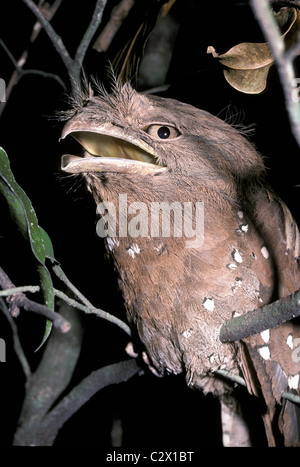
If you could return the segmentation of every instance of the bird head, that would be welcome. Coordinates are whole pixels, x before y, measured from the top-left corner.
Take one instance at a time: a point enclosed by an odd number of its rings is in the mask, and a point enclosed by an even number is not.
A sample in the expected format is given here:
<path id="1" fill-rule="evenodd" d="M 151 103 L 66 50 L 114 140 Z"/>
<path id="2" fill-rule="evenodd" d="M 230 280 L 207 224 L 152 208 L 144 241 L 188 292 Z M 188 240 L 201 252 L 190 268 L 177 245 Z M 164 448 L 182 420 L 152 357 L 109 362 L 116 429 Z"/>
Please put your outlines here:
<path id="1" fill-rule="evenodd" d="M 144 179 L 144 190 L 152 186 L 152 196 L 156 196 L 158 191 L 166 191 L 173 186 L 182 186 L 185 182 L 192 186 L 195 181 L 199 194 L 199 186 L 214 193 L 219 193 L 227 198 L 237 196 L 236 187 L 246 180 L 249 185 L 254 178 L 256 182 L 265 171 L 262 160 L 248 141 L 229 125 L 205 111 L 196 108 L 190 105 L 171 99 L 138 93 L 127 83 L 122 85 L 116 84 L 111 95 L 98 86 L 95 94 L 90 91 L 74 98 L 74 107 L 67 113 L 68 119 L 62 133 L 62 138 L 73 137 L 80 145 L 81 155 L 64 155 L 62 159 L 62 168 L 64 172 L 85 174 L 90 190 L 94 192 L 93 185 L 97 185 L 97 193 L 101 192 L 100 198 L 107 196 L 107 183 L 99 183 L 99 176 L 102 181 L 109 179 L 109 185 L 115 190 L 140 191 L 135 188 Z M 129 183 L 125 187 L 121 185 L 125 179 Z M 134 185 L 130 185 L 129 178 L 134 178 Z"/>

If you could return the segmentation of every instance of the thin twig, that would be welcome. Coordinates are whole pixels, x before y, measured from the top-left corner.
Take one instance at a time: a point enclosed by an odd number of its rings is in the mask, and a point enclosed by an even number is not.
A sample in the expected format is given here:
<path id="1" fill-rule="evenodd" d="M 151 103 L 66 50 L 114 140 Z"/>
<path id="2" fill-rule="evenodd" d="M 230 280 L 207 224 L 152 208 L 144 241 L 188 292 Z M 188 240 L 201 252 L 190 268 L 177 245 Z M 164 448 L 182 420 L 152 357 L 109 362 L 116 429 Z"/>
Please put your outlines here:
<path id="1" fill-rule="evenodd" d="M 300 110 L 299 103 L 293 99 L 293 95 L 295 79 L 295 74 L 292 59 L 285 52 L 285 46 L 283 41 L 280 36 L 274 16 L 270 7 L 270 2 L 263 0 L 251 0 L 251 5 L 254 13 L 268 42 L 276 63 L 285 99 L 286 107 L 290 122 L 293 135 L 300 148 Z"/>
<path id="2" fill-rule="evenodd" d="M 7 319 L 10 325 L 12 333 L 13 342 L 13 346 L 17 357 L 23 370 L 24 374 L 27 379 L 31 376 L 31 371 L 30 366 L 24 352 L 19 338 L 18 331 L 16 324 L 9 311 L 4 300 L 0 297 L 0 308 Z"/>
<path id="3" fill-rule="evenodd" d="M 30 311 L 40 315 L 44 317 L 52 322 L 54 327 L 58 329 L 62 332 L 65 333 L 69 331 L 71 326 L 69 322 L 64 319 L 61 315 L 53 311 L 46 306 L 42 304 L 40 304 L 28 299 L 25 295 L 19 294 L 14 296 L 14 300 L 18 307 L 25 309 L 26 311 Z"/>
<path id="4" fill-rule="evenodd" d="M 103 13 L 107 0 L 97 0 L 93 15 L 90 23 L 76 51 L 74 61 L 71 57 L 63 42 L 61 37 L 57 34 L 48 20 L 39 7 L 31 0 L 23 0 L 25 3 L 35 15 L 42 25 L 56 50 L 60 56 L 69 74 L 71 85 L 75 91 L 79 84 L 82 65 L 88 48 L 93 37 L 101 21 Z"/>
<path id="5" fill-rule="evenodd" d="M 46 17 L 37 5 L 31 0 L 22 0 L 34 14 L 39 21 L 42 25 L 44 29 L 62 60 L 68 70 L 71 70 L 73 61 L 68 52 L 61 38 L 56 32 Z"/>
<path id="6" fill-rule="evenodd" d="M 29 54 L 28 47 L 23 51 L 18 61 L 16 61 L 4 43 L 0 39 L 2 46 L 12 61 L 15 67 L 15 69 L 10 78 L 8 83 L 6 87 L 6 98 L 5 102 L 2 102 L 0 106 L 0 117 L 2 113 L 9 98 L 13 88 L 17 83 L 20 77 L 26 74 L 31 73 L 41 74 L 42 76 L 55 79 L 65 88 L 63 81 L 55 74 L 39 72 L 39 70 L 29 70 L 25 71 L 23 68 L 27 60 Z M 59 7 L 63 0 L 55 0 L 51 6 L 46 2 L 42 2 L 42 8 L 48 21 L 52 21 L 51 20 L 57 11 Z M 38 21 L 34 24 L 31 35 L 29 41 L 32 45 L 37 38 L 42 28 L 42 24 Z"/>
<path id="7" fill-rule="evenodd" d="M 93 307 L 88 307 L 77 302 L 76 300 L 72 299 L 62 292 L 54 288 L 54 292 L 56 296 L 60 298 L 70 305 L 85 312 L 87 314 L 94 314 L 99 317 L 104 319 L 118 326 L 130 336 L 131 336 L 131 331 L 128 325 L 116 317 L 101 309 Z"/>
<path id="8" fill-rule="evenodd" d="M 54 272 L 57 276 L 77 297 L 81 302 L 89 308 L 94 308 L 92 304 L 89 301 L 75 286 L 68 278 L 65 273 L 60 266 L 61 265 L 54 264 L 52 268 Z"/>
<path id="9" fill-rule="evenodd" d="M 0 297 L 13 295 L 14 294 L 22 292 L 28 292 L 33 293 L 41 291 L 39 286 L 21 286 L 19 287 L 10 288 L 0 291 Z"/>
<path id="10" fill-rule="evenodd" d="M 54 265 L 52 268 L 55 273 L 85 306 L 83 306 L 60 291 L 55 289 L 54 288 L 54 293 L 59 297 L 68 303 L 68 304 L 80 309 L 86 313 L 94 313 L 100 317 L 116 324 L 122 329 L 131 337 L 131 331 L 128 325 L 114 316 L 104 311 L 93 306 L 89 300 L 80 292 L 68 278 L 62 269 L 59 265 Z"/>
<path id="11" fill-rule="evenodd" d="M 65 333 L 70 330 L 70 323 L 64 319 L 61 315 L 53 311 L 46 306 L 42 304 L 40 304 L 28 299 L 23 293 L 17 293 L 10 296 L 7 300 L 11 308 L 10 312 L 13 316 L 17 316 L 19 308 L 22 308 L 27 311 L 30 311 L 43 316 L 53 322 L 54 327 L 60 329 L 61 332 Z M 14 288 L 16 287 L 11 281 L 3 269 L 0 266 L 0 285 L 3 290 Z"/>
<path id="12" fill-rule="evenodd" d="M 97 1 L 91 21 L 76 51 L 75 57 L 72 66 L 72 75 L 75 80 L 79 81 L 82 64 L 88 48 L 95 33 L 102 20 L 103 12 L 107 2 L 107 0 L 97 0 Z"/>

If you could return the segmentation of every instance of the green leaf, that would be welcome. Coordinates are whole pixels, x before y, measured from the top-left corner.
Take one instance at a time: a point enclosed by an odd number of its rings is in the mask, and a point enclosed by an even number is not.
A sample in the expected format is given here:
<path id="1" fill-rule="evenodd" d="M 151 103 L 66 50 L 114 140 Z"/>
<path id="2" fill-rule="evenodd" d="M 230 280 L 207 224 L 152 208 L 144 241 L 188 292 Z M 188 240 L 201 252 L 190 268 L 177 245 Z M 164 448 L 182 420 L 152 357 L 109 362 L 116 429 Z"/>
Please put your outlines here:
<path id="1" fill-rule="evenodd" d="M 45 251 L 42 232 L 38 224 L 36 215 L 30 200 L 26 194 L 16 181 L 13 174 L 12 174 L 8 157 L 5 151 L 0 146 L 0 181 L 1 179 L 0 190 L 7 200 L 13 219 L 17 224 L 23 236 L 27 239 L 29 239 L 32 251 L 37 260 L 43 265 L 45 261 Z"/>
<path id="2" fill-rule="evenodd" d="M 52 263 L 55 263 L 56 261 L 54 254 L 54 251 L 52 243 L 50 238 L 46 231 L 40 226 L 40 230 L 43 240 L 44 247 L 45 251 L 45 257 L 51 260 Z"/>
<path id="3" fill-rule="evenodd" d="M 24 238 L 30 243 L 31 249 L 38 263 L 38 271 L 40 279 L 41 289 L 43 294 L 45 305 L 54 311 L 54 294 L 52 281 L 50 273 L 45 264 L 46 257 L 55 263 L 54 251 L 52 243 L 46 231 L 38 225 L 38 220 L 30 200 L 24 191 L 17 183 L 11 170 L 9 160 L 5 151 L 0 146 L 0 191 L 6 199 L 9 207 L 12 218 L 17 225 Z M 42 342 L 37 350 L 42 346 L 49 336 L 52 328 L 52 323 L 47 320 L 46 327 Z"/>

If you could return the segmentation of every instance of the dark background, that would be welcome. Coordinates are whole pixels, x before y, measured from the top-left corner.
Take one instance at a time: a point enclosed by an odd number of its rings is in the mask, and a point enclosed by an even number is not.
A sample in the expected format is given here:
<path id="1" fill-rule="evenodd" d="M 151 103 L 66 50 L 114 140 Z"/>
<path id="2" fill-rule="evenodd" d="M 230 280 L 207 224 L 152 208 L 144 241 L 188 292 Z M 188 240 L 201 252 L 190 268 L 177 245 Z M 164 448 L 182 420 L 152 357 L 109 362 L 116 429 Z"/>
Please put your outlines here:
<path id="1" fill-rule="evenodd" d="M 60 158 L 63 152 L 59 137 L 63 125 L 53 118 L 56 112 L 67 107 L 65 93 L 55 80 L 31 74 L 22 77 L 10 96 L 0 120 L 0 144 L 8 153 L 14 175 L 31 200 L 41 225 L 52 238 L 56 257 L 71 280 L 93 304 L 124 318 L 122 300 L 118 293 L 116 279 L 112 270 L 103 259 L 104 250 L 101 239 L 97 237 L 95 227 L 97 219 L 94 204 L 81 181 L 60 174 Z M 229 111 L 243 125 L 254 124 L 254 131 L 250 138 L 264 156 L 271 184 L 288 205 L 299 223 L 298 195 L 300 182 L 298 171 L 299 150 L 291 134 L 280 85 L 275 67 L 271 68 L 266 91 L 259 95 L 248 95 L 237 92 L 226 83 L 220 66 L 205 50 L 212 44 L 220 53 L 241 42 L 265 42 L 247 1 L 207 1 L 177 0 L 170 12 L 178 28 L 166 81 L 171 86 L 162 94 L 194 105 L 227 119 Z M 64 426 L 55 442 L 55 446 L 110 446 L 112 420 L 121 418 L 123 425 L 123 443 L 125 447 L 165 448 L 194 450 L 199 447 L 221 446 L 221 430 L 218 400 L 187 388 L 182 377 L 157 378 L 146 370 L 144 375 L 135 377 L 126 383 L 104 389 L 91 400 Z M 77 378 L 86 376 L 92 370 L 127 358 L 124 350 L 128 337 L 114 325 L 90 315 L 83 318 L 85 333 L 82 352 L 76 373 Z M 0 415 L 2 422 L 1 446 L 11 444 L 24 394 L 24 380 L 21 369 L 12 349 L 12 340 L 9 326 L 4 318 L 0 317 L 0 337 L 7 341 L 7 362 L 0 365 L 1 389 Z M 1 218 L 0 231 L 0 264 L 16 285 L 37 284 L 37 278 L 31 253 L 11 220 L 4 200 L 0 199 Z M 14 0 L 1 7 L 1 38 L 17 60 L 27 46 L 35 18 L 21 0 Z M 135 27 L 143 20 L 152 21 L 155 0 L 137 1 L 134 9 L 123 25 L 107 53 L 100 54 L 90 49 L 86 57 L 85 64 L 86 72 L 104 79 L 107 60 L 113 60 L 116 53 L 132 35 Z M 52 22 L 72 56 L 90 20 L 95 5 L 95 1 L 75 2 L 65 0 Z M 68 83 L 64 66 L 45 33 L 41 32 L 39 38 L 29 49 L 29 58 L 25 67 L 56 73 Z M 37 316 L 23 312 L 17 320 L 21 339 L 33 369 L 38 365 L 42 351 L 34 352 L 42 340 L 44 321 Z M 250 416 L 254 428 L 254 443 L 259 446 L 265 443 L 251 398 L 247 398 L 245 410 Z M 7 82 L 15 68 L 0 45 L 0 77 Z M 109 0 L 100 29 L 108 20 L 112 7 L 119 2 Z M 238 393 L 243 400 L 245 395 L 243 389 L 238 389 Z"/>

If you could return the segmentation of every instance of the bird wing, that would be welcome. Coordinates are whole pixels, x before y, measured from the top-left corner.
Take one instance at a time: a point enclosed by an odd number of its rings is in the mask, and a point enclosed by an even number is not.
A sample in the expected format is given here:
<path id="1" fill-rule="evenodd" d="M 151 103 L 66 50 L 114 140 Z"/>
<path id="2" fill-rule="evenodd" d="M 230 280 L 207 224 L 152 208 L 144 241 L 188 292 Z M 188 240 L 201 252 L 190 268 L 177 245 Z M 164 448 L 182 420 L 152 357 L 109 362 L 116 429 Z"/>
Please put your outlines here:
<path id="1" fill-rule="evenodd" d="M 285 397 L 292 398 L 294 394 L 300 396 L 300 320 L 296 318 L 281 325 L 244 339 L 241 344 L 242 352 L 242 371 L 247 384 L 248 390 L 263 400 L 265 404 L 264 422 L 269 445 L 278 445 L 279 439 L 286 446 L 300 446 L 300 405 L 291 401 Z M 272 265 L 272 274 L 266 273 L 265 260 L 262 254 L 256 261 L 256 273 L 263 287 L 271 287 L 271 280 L 275 285 L 272 291 L 272 299 L 275 300 L 291 294 L 300 288 L 299 251 L 299 232 L 296 224 L 290 212 L 284 203 L 270 191 L 263 191 L 254 199 L 255 209 L 256 216 L 254 223 L 270 253 Z"/>

